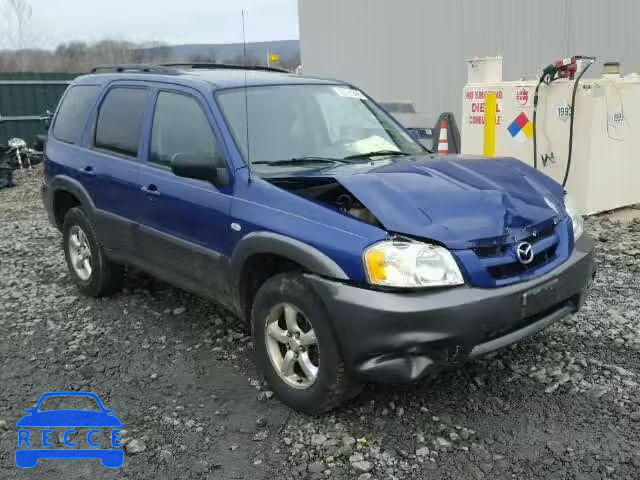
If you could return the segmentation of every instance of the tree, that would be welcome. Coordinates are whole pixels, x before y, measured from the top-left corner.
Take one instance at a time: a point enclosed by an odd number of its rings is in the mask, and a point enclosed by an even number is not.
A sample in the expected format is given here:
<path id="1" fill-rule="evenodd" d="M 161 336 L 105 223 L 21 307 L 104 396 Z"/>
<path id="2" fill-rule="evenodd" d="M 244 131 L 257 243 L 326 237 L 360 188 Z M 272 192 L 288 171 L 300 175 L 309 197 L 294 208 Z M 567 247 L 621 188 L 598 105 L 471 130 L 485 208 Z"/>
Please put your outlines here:
<path id="1" fill-rule="evenodd" d="M 0 26 L 9 45 L 13 50 L 20 51 L 24 50 L 27 46 L 27 42 L 29 33 L 29 25 L 32 15 L 32 9 L 27 0 L 5 0 L 4 8 L 0 9 L 0 17 L 4 18 L 4 24 Z M 24 70 L 27 63 L 27 58 L 19 54 L 15 59 L 16 63 L 17 70 Z"/>
<path id="2" fill-rule="evenodd" d="M 32 9 L 27 0 L 5 0 L 5 6 L 3 10 L 3 15 L 6 24 L 4 30 L 8 41 L 11 47 L 15 50 L 22 50 L 26 48 L 29 29 L 29 24 L 32 17 Z"/>
<path id="3" fill-rule="evenodd" d="M 84 42 L 74 41 L 66 44 L 62 44 L 57 47 L 53 54 L 54 68 L 68 72 L 81 72 L 86 70 L 89 66 L 89 48 Z"/>
<path id="4" fill-rule="evenodd" d="M 191 63 L 216 63 L 216 57 L 213 53 L 208 55 L 204 53 L 197 53 L 190 55 L 186 58 L 186 62 Z"/>

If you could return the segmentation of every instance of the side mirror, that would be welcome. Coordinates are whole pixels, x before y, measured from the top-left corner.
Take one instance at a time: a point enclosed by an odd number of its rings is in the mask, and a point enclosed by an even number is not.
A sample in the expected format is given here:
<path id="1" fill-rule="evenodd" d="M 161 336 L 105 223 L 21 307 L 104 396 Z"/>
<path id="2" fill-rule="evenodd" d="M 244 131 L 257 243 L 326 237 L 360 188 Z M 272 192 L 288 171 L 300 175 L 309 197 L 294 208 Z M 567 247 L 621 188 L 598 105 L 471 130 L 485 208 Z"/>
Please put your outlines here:
<path id="1" fill-rule="evenodd" d="M 222 184 L 227 185 L 228 179 L 225 169 L 215 168 L 215 163 L 212 157 L 205 155 L 181 153 L 176 153 L 171 160 L 171 168 L 173 173 L 177 176 L 202 180 L 211 182 L 218 185 Z"/>

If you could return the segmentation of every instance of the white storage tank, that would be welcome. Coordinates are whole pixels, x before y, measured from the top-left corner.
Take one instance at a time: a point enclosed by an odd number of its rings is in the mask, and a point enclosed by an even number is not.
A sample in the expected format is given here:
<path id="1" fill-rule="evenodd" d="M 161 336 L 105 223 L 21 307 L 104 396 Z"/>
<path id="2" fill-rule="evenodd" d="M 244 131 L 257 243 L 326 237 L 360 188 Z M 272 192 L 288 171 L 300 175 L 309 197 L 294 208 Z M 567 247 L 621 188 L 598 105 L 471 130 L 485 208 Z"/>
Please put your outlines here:
<path id="1" fill-rule="evenodd" d="M 597 79 L 581 79 L 576 96 L 572 160 L 566 188 L 576 200 L 586 215 L 640 203 L 640 77 L 637 73 L 625 76 L 615 73 L 606 73 Z M 482 155 L 484 144 L 484 97 L 487 92 L 497 92 L 497 105 L 495 147 L 496 156 L 512 156 L 533 166 L 533 116 L 534 96 L 537 80 L 515 81 L 476 81 L 485 75 L 470 68 L 470 81 L 463 89 L 463 117 L 460 122 L 462 135 L 462 153 Z M 567 166 L 572 92 L 575 81 L 560 79 L 548 85 L 541 85 L 537 113 L 537 168 L 562 184 Z M 475 59 L 469 62 L 482 66 L 490 65 L 489 77 L 496 75 L 495 59 L 482 63 Z"/>

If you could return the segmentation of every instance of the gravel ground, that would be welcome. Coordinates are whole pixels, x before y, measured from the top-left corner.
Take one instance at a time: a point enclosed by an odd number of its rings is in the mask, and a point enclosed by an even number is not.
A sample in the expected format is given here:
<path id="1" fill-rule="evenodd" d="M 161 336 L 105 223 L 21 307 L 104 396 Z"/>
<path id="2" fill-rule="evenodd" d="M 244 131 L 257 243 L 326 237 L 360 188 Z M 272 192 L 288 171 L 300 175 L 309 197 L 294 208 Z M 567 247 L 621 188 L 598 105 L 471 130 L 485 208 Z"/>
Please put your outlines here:
<path id="1" fill-rule="evenodd" d="M 508 350 L 473 361 L 432 381 L 406 387 L 388 386 L 368 387 L 352 404 L 333 414 L 318 418 L 305 417 L 284 408 L 258 380 L 251 364 L 251 342 L 234 318 L 219 307 L 142 274 L 128 271 L 125 291 L 111 299 L 96 300 L 80 297 L 67 276 L 59 233 L 48 224 L 38 196 L 40 170 L 18 176 L 19 187 L 0 192 L 0 478 L 168 478 L 217 479 L 250 478 L 437 479 L 528 478 L 561 479 L 640 478 L 640 220 L 622 224 L 604 216 L 590 219 L 586 227 L 598 240 L 599 270 L 593 290 L 581 313 Z M 43 392 L 62 389 L 95 391 L 124 423 L 125 464 L 120 470 L 105 470 L 98 461 L 41 461 L 34 470 L 20 470 L 12 464 L 18 434 L 15 425 L 25 408 L 31 408 Z"/>

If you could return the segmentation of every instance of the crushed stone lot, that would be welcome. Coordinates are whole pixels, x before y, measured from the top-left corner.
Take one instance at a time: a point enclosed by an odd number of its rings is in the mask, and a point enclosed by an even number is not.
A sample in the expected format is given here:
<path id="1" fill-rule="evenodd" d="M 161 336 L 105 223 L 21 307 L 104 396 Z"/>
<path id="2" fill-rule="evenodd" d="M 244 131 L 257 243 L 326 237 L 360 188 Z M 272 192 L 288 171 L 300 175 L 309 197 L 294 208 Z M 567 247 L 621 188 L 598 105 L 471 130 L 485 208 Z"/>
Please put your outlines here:
<path id="1" fill-rule="evenodd" d="M 67 272 L 59 232 L 49 225 L 39 197 L 41 169 L 17 174 L 18 187 L 0 192 L 0 478 L 263 479 L 280 478 L 335 479 L 640 479 L 640 219 L 619 223 L 606 214 L 588 220 L 586 228 L 597 241 L 599 271 L 594 286 L 582 312 L 505 351 L 474 360 L 431 381 L 409 386 L 368 386 L 355 401 L 335 413 L 315 418 L 298 414 L 281 405 L 258 379 L 251 362 L 252 341 L 229 313 L 217 306 L 136 271 L 127 272 L 124 291 L 109 300 L 80 297 Z M 18 469 L 14 464 L 18 420 L 26 408 L 32 408 L 42 393 L 55 390 L 92 390 L 122 420 L 125 463 L 121 469 L 104 469 L 98 460 L 41 460 L 34 469 Z"/>

